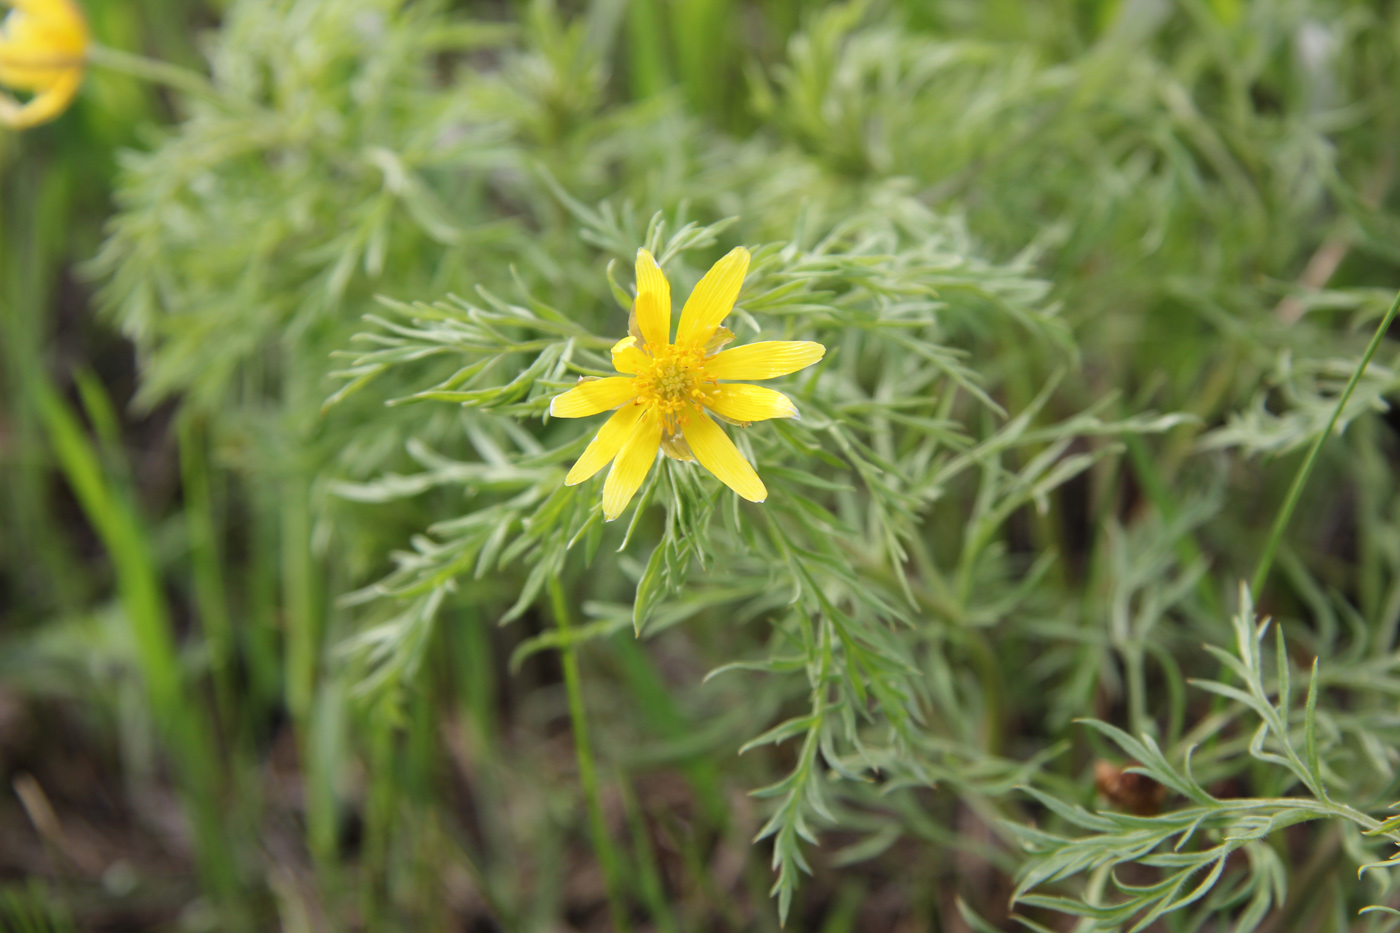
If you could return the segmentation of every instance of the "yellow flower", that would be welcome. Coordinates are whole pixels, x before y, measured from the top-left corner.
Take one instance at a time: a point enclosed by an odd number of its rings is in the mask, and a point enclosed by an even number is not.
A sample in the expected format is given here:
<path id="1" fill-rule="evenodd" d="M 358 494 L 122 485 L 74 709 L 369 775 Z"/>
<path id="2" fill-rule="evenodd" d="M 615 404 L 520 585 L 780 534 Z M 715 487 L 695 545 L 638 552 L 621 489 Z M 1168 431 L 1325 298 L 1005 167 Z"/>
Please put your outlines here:
<path id="1" fill-rule="evenodd" d="M 90 35 L 82 12 L 72 0 L 0 0 L 0 7 L 7 5 L 13 7 L 0 24 L 0 85 L 31 94 L 29 101 L 22 103 L 9 94 L 0 91 L 0 123 L 16 129 L 26 129 L 54 119 L 68 107 L 81 84 Z"/>
<path id="2" fill-rule="evenodd" d="M 602 494 L 606 520 L 616 520 L 641 485 L 660 451 L 677 460 L 698 462 L 746 500 L 762 503 L 768 494 L 760 478 L 711 415 L 738 426 L 773 418 L 798 417 L 791 399 L 774 390 L 727 380 L 763 380 L 786 375 L 821 360 L 826 347 L 816 342 L 766 341 L 719 352 L 735 336 L 720 324 L 732 309 L 748 269 L 751 255 L 740 246 L 718 261 L 699 282 L 682 309 L 675 340 L 671 340 L 670 286 L 650 252 L 639 249 L 636 262 L 637 290 L 629 328 L 630 335 L 612 347 L 612 363 L 620 376 L 585 381 L 551 400 L 550 413 L 557 418 L 578 418 L 616 409 L 566 477 L 567 486 L 583 482 L 612 461 Z"/>

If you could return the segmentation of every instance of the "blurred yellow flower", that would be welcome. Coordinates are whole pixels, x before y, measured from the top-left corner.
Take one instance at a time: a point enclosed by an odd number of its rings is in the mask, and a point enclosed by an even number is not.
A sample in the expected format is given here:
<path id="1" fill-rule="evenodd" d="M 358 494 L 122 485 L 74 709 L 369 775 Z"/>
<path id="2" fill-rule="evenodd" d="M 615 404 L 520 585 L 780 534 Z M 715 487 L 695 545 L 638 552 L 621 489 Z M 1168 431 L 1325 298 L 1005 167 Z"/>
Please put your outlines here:
<path id="1" fill-rule="evenodd" d="M 563 418 L 578 418 L 616 409 L 566 477 L 566 485 L 581 483 L 612 462 L 603 491 L 604 516 L 610 522 L 619 516 L 641 485 L 660 451 L 675 460 L 697 461 L 746 500 L 761 502 L 768 496 L 763 482 L 711 416 L 739 426 L 766 419 L 798 417 L 792 401 L 775 390 L 726 380 L 762 380 L 787 375 L 822 359 L 826 347 L 816 342 L 766 341 L 719 352 L 735 335 L 720 325 L 732 309 L 748 269 L 751 254 L 740 246 L 718 261 L 699 282 L 682 309 L 675 340 L 671 340 L 670 285 L 649 251 L 639 249 L 636 262 L 637 292 L 629 328 L 630 335 L 612 347 L 612 363 L 621 376 L 587 380 L 551 400 L 550 414 Z"/>
<path id="2" fill-rule="evenodd" d="M 0 5 L 13 7 L 0 24 L 0 85 L 32 95 L 23 103 L 0 90 L 0 123 L 15 129 L 26 129 L 54 119 L 68 107 L 81 84 L 90 35 L 82 12 L 73 0 L 0 0 Z"/>

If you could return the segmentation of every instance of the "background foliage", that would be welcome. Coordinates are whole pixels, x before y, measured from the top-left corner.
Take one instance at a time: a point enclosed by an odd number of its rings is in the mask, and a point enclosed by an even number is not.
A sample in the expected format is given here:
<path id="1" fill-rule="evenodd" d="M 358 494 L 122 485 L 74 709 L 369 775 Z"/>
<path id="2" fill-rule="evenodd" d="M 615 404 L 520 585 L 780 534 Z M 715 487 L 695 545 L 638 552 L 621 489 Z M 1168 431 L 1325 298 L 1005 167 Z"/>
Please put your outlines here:
<path id="1" fill-rule="evenodd" d="M 184 71 L 100 51 L 78 106 L 52 127 L 0 139 L 1 585 L 6 610 L 0 676 L 0 927 L 17 929 L 722 930 L 1386 930 L 1395 928 L 1400 589 L 1395 347 L 1382 319 L 1400 282 L 1396 176 L 1400 7 L 1338 0 L 1146 0 L 804 4 L 790 0 L 480 4 L 397 0 L 88 3 L 99 41 Z M 704 472 L 666 460 L 620 522 L 602 523 L 597 483 L 561 485 L 591 426 L 546 418 L 549 397 L 607 364 L 606 350 L 625 330 L 635 249 L 648 246 L 683 296 L 713 260 L 740 243 L 755 254 L 732 326 L 741 339 L 817 339 L 830 348 L 822 365 L 782 381 L 804 416 L 738 432 L 772 492 L 762 507 L 742 503 Z M 1325 439 L 1283 538 L 1270 537 L 1308 450 Z"/>

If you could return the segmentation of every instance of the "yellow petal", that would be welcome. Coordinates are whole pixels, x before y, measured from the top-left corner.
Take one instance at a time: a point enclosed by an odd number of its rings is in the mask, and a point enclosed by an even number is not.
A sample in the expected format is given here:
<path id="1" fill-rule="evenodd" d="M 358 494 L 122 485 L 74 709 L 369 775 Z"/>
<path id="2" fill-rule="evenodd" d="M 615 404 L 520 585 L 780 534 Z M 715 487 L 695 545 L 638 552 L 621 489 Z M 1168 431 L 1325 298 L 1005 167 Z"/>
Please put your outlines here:
<path id="1" fill-rule="evenodd" d="M 81 20 L 81 13 L 79 7 L 70 0 L 5 0 L 1 5 L 5 3 L 14 8 L 37 17 L 47 17 L 59 20 Z"/>
<path id="2" fill-rule="evenodd" d="M 612 409 L 636 397 L 631 378 L 617 376 L 584 382 L 554 398 L 551 402 L 549 411 L 553 417 L 574 418 L 590 416 Z"/>
<path id="3" fill-rule="evenodd" d="M 591 477 L 615 457 L 634 428 L 644 409 L 639 405 L 625 405 L 611 416 L 585 450 L 583 454 L 571 469 L 565 479 L 565 486 L 575 485 Z"/>
<path id="4" fill-rule="evenodd" d="M 670 344 L 670 316 L 669 307 L 663 307 L 660 296 L 655 292 L 647 291 L 638 293 L 633 306 L 633 316 L 642 340 L 647 348 L 662 347 Z"/>
<path id="5" fill-rule="evenodd" d="M 610 522 L 618 518 L 641 485 L 656 459 L 662 431 L 661 415 L 654 409 L 647 409 L 645 413 L 636 423 L 614 461 L 605 483 L 603 495 L 603 506 L 605 519 Z"/>
<path id="6" fill-rule="evenodd" d="M 736 247 L 709 270 L 697 285 L 687 300 L 682 311 L 676 342 L 680 344 L 693 341 L 703 344 L 732 309 L 749 267 L 750 255 L 744 247 Z"/>
<path id="7" fill-rule="evenodd" d="M 759 386 L 734 383 L 717 386 L 706 392 L 705 405 L 711 410 L 727 419 L 740 422 L 752 422 L 780 418 L 799 418 L 797 409 L 788 397 L 774 390 Z"/>
<path id="8" fill-rule="evenodd" d="M 766 498 L 766 488 L 750 464 L 744 459 L 730 439 L 719 426 L 706 415 L 691 418 L 683 427 L 684 436 L 695 458 L 708 470 L 742 497 L 752 502 L 763 502 Z"/>
<path id="9" fill-rule="evenodd" d="M 712 378 L 731 380 L 761 380 L 787 375 L 819 361 L 826 351 L 822 344 L 808 341 L 766 341 L 725 350 L 706 361 L 705 368 Z"/>
<path id="10" fill-rule="evenodd" d="M 635 263 L 637 294 L 650 293 L 655 294 L 659 313 L 654 324 L 655 333 L 647 329 L 647 324 L 639 319 L 647 343 L 654 346 L 670 344 L 671 297 L 669 282 L 650 252 L 643 248 L 638 250 Z"/>
<path id="11" fill-rule="evenodd" d="M 0 123 L 12 129 L 21 130 L 31 128 L 53 120 L 66 110 L 76 95 L 82 80 L 82 73 L 79 69 L 67 72 L 45 90 L 41 92 L 22 105 L 6 94 L 0 93 Z"/>
<path id="12" fill-rule="evenodd" d="M 634 337 L 628 336 L 619 341 L 612 347 L 611 354 L 614 367 L 619 373 L 636 374 L 650 362 L 649 358 L 636 346 L 637 341 Z"/>

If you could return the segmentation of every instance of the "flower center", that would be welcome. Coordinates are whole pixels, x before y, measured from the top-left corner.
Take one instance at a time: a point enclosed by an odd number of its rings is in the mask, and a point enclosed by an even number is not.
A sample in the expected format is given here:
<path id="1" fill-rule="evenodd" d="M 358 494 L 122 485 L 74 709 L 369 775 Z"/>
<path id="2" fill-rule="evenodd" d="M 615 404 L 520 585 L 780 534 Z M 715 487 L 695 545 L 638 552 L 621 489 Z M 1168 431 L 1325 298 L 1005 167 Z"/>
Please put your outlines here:
<path id="1" fill-rule="evenodd" d="M 689 407 L 699 411 L 704 399 L 704 383 L 713 381 L 704 368 L 704 348 L 695 344 L 682 345 L 669 345 L 655 349 L 650 365 L 638 372 L 632 381 L 640 403 L 659 410 L 669 421 Z M 685 419 L 683 414 L 680 419 L 683 424 Z"/>

